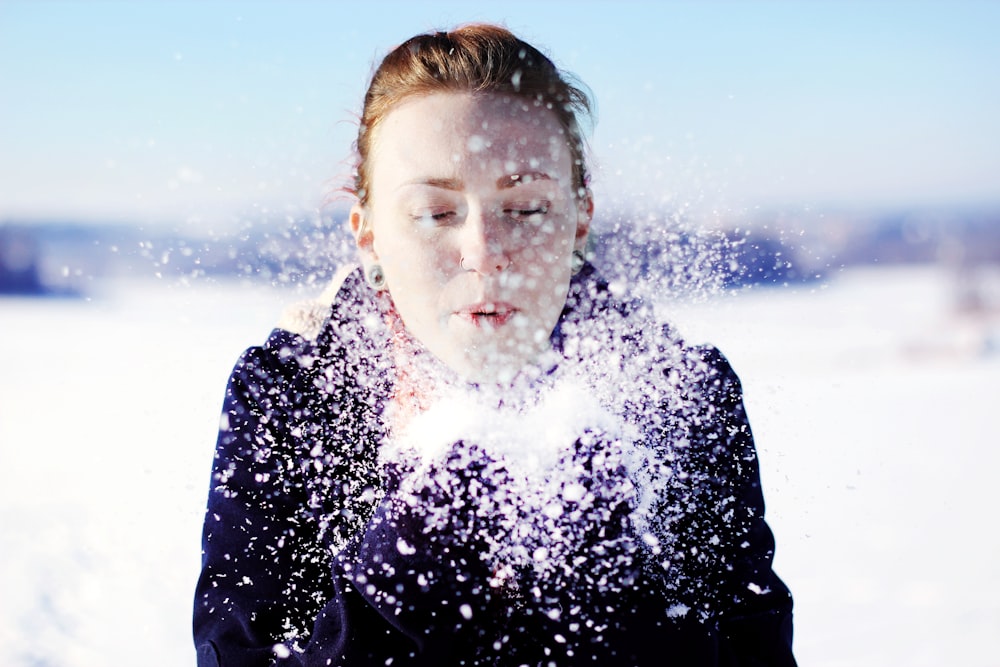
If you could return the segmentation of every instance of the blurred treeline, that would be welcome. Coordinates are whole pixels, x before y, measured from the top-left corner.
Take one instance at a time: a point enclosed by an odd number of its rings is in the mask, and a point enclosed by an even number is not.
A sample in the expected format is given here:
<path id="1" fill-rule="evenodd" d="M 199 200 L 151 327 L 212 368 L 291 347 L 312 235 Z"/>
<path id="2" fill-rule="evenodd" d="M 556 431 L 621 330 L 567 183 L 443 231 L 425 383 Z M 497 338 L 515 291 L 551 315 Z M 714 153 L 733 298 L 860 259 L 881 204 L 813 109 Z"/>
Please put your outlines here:
<path id="1" fill-rule="evenodd" d="M 643 216 L 639 222 L 624 213 L 620 221 L 595 220 L 591 259 L 608 275 L 626 278 L 676 273 L 680 285 L 695 272 L 724 288 L 748 285 L 778 285 L 822 280 L 829 272 L 850 266 L 943 263 L 961 270 L 987 265 L 1000 265 L 1000 207 L 955 212 L 923 209 L 877 214 L 826 214 L 805 219 L 795 215 L 760 216 L 741 225 L 703 225 L 669 216 Z M 245 222 L 235 230 L 219 233 L 65 222 L 0 223 L 0 293 L 27 295 L 84 295 L 96 281 L 113 278 L 176 278 L 186 280 L 238 278 L 281 285 L 308 287 L 325 281 L 343 261 L 350 261 L 354 255 L 343 225 L 344 211 Z"/>

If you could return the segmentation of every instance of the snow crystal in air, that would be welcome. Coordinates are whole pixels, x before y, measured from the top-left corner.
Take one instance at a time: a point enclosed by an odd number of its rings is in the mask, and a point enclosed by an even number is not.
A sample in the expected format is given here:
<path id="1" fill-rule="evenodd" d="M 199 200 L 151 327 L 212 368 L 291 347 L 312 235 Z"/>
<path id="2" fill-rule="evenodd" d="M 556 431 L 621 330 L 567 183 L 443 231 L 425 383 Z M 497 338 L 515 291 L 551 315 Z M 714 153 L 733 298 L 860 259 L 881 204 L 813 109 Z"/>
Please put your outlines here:
<path id="1" fill-rule="evenodd" d="M 397 539 L 396 547 L 400 554 L 405 555 L 412 555 L 416 553 L 416 549 L 412 546 L 407 543 L 403 538 Z"/>
<path id="2" fill-rule="evenodd" d="M 686 616 L 690 610 L 690 608 L 683 604 L 675 604 L 668 608 L 667 615 L 672 618 L 682 618 Z"/>
<path id="3" fill-rule="evenodd" d="M 480 135 L 473 135 L 468 138 L 467 147 L 471 153 L 478 153 L 484 150 L 488 145 L 486 140 Z"/>

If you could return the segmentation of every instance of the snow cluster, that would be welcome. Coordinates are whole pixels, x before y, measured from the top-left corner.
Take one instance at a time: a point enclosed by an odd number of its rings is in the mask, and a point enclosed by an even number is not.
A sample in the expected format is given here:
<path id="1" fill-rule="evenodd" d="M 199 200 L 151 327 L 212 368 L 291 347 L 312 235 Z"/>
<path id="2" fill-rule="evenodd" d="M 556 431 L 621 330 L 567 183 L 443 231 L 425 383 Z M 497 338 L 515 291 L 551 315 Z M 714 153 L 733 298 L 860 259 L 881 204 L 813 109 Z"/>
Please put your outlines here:
<path id="1" fill-rule="evenodd" d="M 461 541 L 482 544 L 483 557 L 494 573 L 494 587 L 531 585 L 540 580 L 552 585 L 581 577 L 595 578 L 593 557 L 583 550 L 607 552 L 602 562 L 624 573 L 631 565 L 631 553 L 636 548 L 625 523 L 639 504 L 635 481 L 641 472 L 633 468 L 644 458 L 634 440 L 633 428 L 600 405 L 581 385 L 568 381 L 539 388 L 536 403 L 513 405 L 497 401 L 492 392 L 473 393 L 453 391 L 411 422 L 381 453 L 385 465 L 404 469 L 395 499 L 406 511 L 422 514 L 426 533 L 436 535 L 457 531 Z"/>

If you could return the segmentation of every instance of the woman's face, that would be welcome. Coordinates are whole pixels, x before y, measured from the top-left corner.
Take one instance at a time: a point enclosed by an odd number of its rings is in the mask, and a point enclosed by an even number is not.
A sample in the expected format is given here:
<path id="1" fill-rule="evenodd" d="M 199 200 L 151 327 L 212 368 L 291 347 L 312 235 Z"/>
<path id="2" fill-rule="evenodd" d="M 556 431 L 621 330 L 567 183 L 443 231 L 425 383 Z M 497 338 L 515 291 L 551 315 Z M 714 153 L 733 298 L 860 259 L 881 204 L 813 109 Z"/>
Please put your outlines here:
<path id="1" fill-rule="evenodd" d="M 437 93 L 405 100 L 387 114 L 376 130 L 369 160 L 369 194 L 366 206 L 352 209 L 351 224 L 366 262 L 382 265 L 387 288 L 407 330 L 431 352 L 463 377 L 475 381 L 507 381 L 546 347 L 566 299 L 571 273 L 571 251 L 584 248 L 592 210 L 590 195 L 575 197 L 571 161 L 566 135 L 552 112 L 524 100 L 495 94 Z"/>

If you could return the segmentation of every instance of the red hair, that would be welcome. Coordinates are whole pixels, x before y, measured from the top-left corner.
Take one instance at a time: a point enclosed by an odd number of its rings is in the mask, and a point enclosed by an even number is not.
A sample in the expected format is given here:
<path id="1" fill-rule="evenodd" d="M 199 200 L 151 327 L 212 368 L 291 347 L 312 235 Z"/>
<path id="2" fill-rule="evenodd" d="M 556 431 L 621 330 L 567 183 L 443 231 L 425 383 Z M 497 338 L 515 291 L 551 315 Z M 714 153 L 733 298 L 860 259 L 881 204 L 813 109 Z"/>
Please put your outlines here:
<path id="1" fill-rule="evenodd" d="M 592 106 L 589 96 L 540 51 L 502 27 L 486 24 L 471 24 L 451 31 L 422 34 L 411 38 L 391 51 L 375 71 L 365 97 L 356 145 L 356 159 L 353 193 L 363 205 L 370 191 L 368 162 L 374 134 L 379 124 L 394 107 L 407 98 L 441 92 L 497 93 L 527 100 L 554 113 L 566 135 L 572 161 L 574 187 L 581 193 L 588 181 L 585 157 L 585 144 L 578 120 L 578 114 L 590 117 Z"/>

